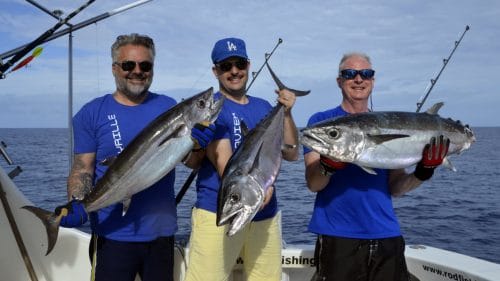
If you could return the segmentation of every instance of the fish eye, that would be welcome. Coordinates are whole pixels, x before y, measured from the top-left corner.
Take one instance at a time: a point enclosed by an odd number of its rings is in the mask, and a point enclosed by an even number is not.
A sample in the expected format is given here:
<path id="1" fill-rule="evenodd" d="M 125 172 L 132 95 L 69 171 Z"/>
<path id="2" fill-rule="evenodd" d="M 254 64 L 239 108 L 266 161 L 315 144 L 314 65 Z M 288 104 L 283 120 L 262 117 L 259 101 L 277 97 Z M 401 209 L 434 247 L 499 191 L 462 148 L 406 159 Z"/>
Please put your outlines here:
<path id="1" fill-rule="evenodd" d="M 329 131 L 328 134 L 328 135 L 334 139 L 338 139 L 340 137 L 340 133 L 339 130 L 335 129 L 333 129 Z"/>
<path id="2" fill-rule="evenodd" d="M 197 107 L 201 108 L 205 108 L 206 106 L 206 102 L 203 100 L 199 100 L 196 105 L 197 105 Z"/>
<path id="3" fill-rule="evenodd" d="M 237 194 L 231 194 L 230 197 L 231 202 L 239 202 L 240 200 L 240 196 Z"/>

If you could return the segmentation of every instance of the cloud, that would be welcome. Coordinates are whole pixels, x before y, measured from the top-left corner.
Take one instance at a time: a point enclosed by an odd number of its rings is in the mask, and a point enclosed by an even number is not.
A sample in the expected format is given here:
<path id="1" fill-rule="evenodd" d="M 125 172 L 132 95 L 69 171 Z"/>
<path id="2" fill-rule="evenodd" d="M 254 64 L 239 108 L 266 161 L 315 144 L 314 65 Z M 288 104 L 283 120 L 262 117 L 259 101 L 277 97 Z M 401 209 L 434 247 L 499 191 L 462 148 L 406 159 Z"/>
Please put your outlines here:
<path id="1" fill-rule="evenodd" d="M 118 34 L 137 32 L 151 35 L 155 40 L 157 52 L 153 91 L 173 94 L 177 100 L 207 88 L 219 86 L 211 72 L 210 52 L 215 41 L 225 36 L 237 36 L 246 40 L 254 72 L 263 62 L 265 53 L 271 51 L 280 37 L 283 41 L 269 62 L 286 84 L 299 89 L 312 89 L 312 95 L 298 99 L 294 112 L 297 124 L 302 127 L 314 112 L 336 106 L 340 101 L 340 94 L 335 82 L 338 63 L 343 53 L 362 50 L 372 57 L 377 79 L 373 99 L 375 110 L 415 110 L 417 101 L 424 95 L 430 79 L 435 77 L 441 68 L 443 58 L 447 58 L 467 24 L 471 27 L 432 91 L 426 106 L 430 106 L 432 101 L 446 101 L 441 113 L 466 120 L 475 126 L 498 126 L 495 109 L 500 100 L 495 81 L 500 70 L 500 43 L 498 39 L 500 2 L 491 0 L 484 1 L 479 5 L 469 1 L 363 1 L 354 3 L 350 1 L 251 1 L 229 4 L 225 1 L 186 1 L 168 2 L 156 0 L 105 19 L 73 33 L 73 54 L 75 110 L 92 98 L 113 91 L 114 83 L 110 69 L 110 46 Z M 49 106 L 64 108 L 67 102 L 68 80 L 68 36 L 44 44 L 44 52 L 29 68 L 19 70 L 0 82 L 0 101 L 5 109 L 0 111 L 0 127 L 9 124 L 15 127 L 50 127 L 65 126 L 64 113 L 55 113 Z M 56 20 L 24 1 L 0 0 L 0 34 L 3 53 L 28 42 L 55 24 Z M 114 1 L 94 2 L 70 22 L 77 23 L 132 2 Z M 265 68 L 252 87 L 251 94 L 275 101 L 274 86 Z M 40 4 L 50 9 L 61 9 L 67 14 L 82 4 L 60 0 L 39 0 Z M 45 114 L 31 118 L 28 112 L 34 116 L 39 112 Z M 34 111 L 32 102 L 38 102 Z"/>

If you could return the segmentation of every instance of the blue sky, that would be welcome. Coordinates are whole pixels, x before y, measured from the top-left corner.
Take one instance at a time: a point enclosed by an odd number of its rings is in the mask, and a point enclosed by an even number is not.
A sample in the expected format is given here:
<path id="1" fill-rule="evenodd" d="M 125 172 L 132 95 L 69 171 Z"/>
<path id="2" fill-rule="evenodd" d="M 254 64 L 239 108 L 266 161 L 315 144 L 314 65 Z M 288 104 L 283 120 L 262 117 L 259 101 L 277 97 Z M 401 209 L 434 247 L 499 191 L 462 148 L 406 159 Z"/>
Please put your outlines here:
<path id="1" fill-rule="evenodd" d="M 309 96 L 299 98 L 293 111 L 298 126 L 304 126 L 312 113 L 339 105 L 341 98 L 335 79 L 339 61 L 344 53 L 354 51 L 365 52 L 371 56 L 376 75 L 373 99 L 374 110 L 416 111 L 416 102 L 425 94 L 431 78 L 435 77 L 467 25 L 470 29 L 439 79 L 423 109 L 441 100 L 446 104 L 440 111 L 441 116 L 460 120 L 473 126 L 500 126 L 497 115 L 500 98 L 496 74 L 500 73 L 500 1 L 491 0 L 479 1 L 262 1 L 164 1 L 153 1 L 111 17 L 73 33 L 74 101 L 74 113 L 89 99 L 114 91 L 114 80 L 111 73 L 110 46 L 117 35 L 134 32 L 148 34 L 156 41 L 157 53 L 152 91 L 167 94 L 179 100 L 212 86 L 217 88 L 217 82 L 211 71 L 210 52 L 215 41 L 224 37 L 235 36 L 245 39 L 254 72 L 263 64 L 265 53 L 271 51 L 280 37 L 284 40 L 271 58 L 270 64 L 284 83 L 291 88 L 312 90 Z M 0 128 L 68 127 L 68 35 L 41 45 L 44 52 L 27 67 L 12 73 L 0 82 Z M 0 0 L 0 54 L 29 42 L 54 25 L 57 21 L 26 1 L 16 0 Z M 95 2 L 69 22 L 75 24 L 132 2 L 109 0 Z M 275 101 L 274 86 L 271 77 L 264 68 L 248 94 Z M 85 1 L 37 0 L 36 2 L 50 10 L 61 9 L 67 15 Z"/>

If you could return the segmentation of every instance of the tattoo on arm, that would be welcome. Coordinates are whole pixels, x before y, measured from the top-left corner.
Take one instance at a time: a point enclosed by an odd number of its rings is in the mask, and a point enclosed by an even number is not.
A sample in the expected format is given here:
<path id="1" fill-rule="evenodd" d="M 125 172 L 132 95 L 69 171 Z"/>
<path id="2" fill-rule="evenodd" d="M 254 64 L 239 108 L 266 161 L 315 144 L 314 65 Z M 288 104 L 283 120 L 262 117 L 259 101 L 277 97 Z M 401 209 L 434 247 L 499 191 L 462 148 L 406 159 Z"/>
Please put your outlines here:
<path id="1" fill-rule="evenodd" d="M 82 199 L 91 191 L 92 187 L 92 175 L 88 173 L 84 173 L 80 175 L 80 177 L 82 186 L 80 190 L 80 194 L 77 195 Z"/>
<path id="2" fill-rule="evenodd" d="M 76 179 L 70 180 L 68 182 L 68 195 L 70 200 L 74 198 L 80 200 L 84 198 L 86 194 L 90 193 L 92 186 L 92 175 L 89 173 L 82 173 L 78 175 Z"/>
<path id="3" fill-rule="evenodd" d="M 93 166 L 89 165 L 82 156 L 75 156 L 74 163 L 68 178 L 67 187 L 68 199 L 71 200 L 74 198 L 80 200 L 81 200 L 91 191 L 93 184 Z"/>

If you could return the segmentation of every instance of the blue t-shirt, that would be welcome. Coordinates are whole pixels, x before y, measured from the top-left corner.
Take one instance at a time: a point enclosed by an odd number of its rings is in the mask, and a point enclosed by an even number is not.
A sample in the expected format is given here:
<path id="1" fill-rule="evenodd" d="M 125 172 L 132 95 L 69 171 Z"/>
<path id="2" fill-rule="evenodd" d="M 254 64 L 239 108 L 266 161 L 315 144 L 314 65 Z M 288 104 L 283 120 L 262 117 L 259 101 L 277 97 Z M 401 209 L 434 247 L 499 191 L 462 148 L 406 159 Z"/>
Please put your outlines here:
<path id="1" fill-rule="evenodd" d="M 105 172 L 108 166 L 100 165 L 101 161 L 119 154 L 141 131 L 145 127 L 158 116 L 175 105 L 176 101 L 169 97 L 152 93 L 148 93 L 146 100 L 141 104 L 134 106 L 127 106 L 119 103 L 109 94 L 95 99 L 84 105 L 78 113 L 73 117 L 74 143 L 74 154 L 91 153 L 96 153 L 94 185 Z M 122 204 L 118 203 L 99 210 L 90 214 L 92 231 L 97 234 L 106 238 L 121 241 L 150 241 L 162 236 L 172 236 L 177 230 L 177 219 L 174 189 L 175 171 L 172 171 L 152 186 L 132 196 L 131 204 L 126 214 L 122 217 Z"/>
<path id="2" fill-rule="evenodd" d="M 401 235 L 399 224 L 392 205 L 392 201 L 388 185 L 388 170 L 382 169 L 374 169 L 378 175 L 371 175 L 356 165 L 350 163 L 346 168 L 336 171 L 325 188 L 317 193 L 312 216 L 309 225 L 309 231 L 319 234 L 348 238 L 367 239 L 377 239 L 393 237 Z M 308 121 L 309 126 L 330 118 L 349 114 L 339 106 L 333 109 L 314 114 Z M 304 154 L 310 152 L 310 148 L 304 147 Z"/>
<path id="3" fill-rule="evenodd" d="M 242 142 L 244 137 L 241 123 L 244 122 L 249 131 L 253 128 L 269 113 L 272 107 L 265 99 L 248 96 L 248 104 L 239 104 L 227 98 L 224 102 L 223 107 L 215 123 L 216 126 L 215 139 L 229 139 L 232 147 L 233 152 Z M 217 210 L 217 196 L 220 185 L 220 179 L 216 169 L 206 157 L 202 163 L 198 174 L 196 186 L 197 186 L 197 200 L 195 204 L 196 207 L 215 213 Z M 256 221 L 267 219 L 273 217 L 277 212 L 278 208 L 276 194 L 277 187 L 275 188 L 270 203 L 262 210 L 257 213 L 253 220 Z M 221 94 L 219 91 L 214 97 L 219 98 Z"/>

